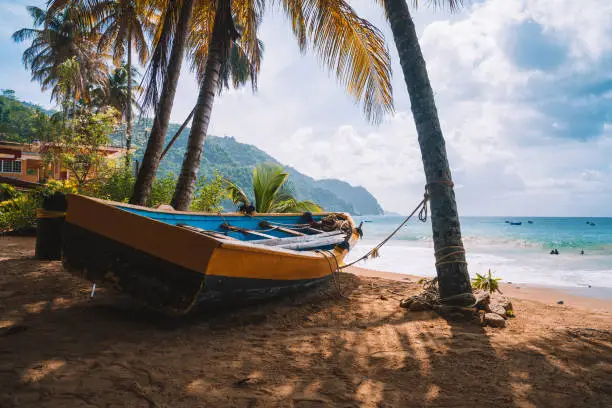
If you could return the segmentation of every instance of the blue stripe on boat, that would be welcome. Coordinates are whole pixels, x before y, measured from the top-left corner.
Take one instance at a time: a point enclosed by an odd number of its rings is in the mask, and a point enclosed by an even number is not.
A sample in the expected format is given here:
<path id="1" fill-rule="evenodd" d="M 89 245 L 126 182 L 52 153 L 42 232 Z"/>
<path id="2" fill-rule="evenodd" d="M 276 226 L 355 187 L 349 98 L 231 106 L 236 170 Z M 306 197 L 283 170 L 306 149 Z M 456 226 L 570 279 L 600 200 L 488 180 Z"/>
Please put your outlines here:
<path id="1" fill-rule="evenodd" d="M 268 235 L 281 238 L 291 236 L 283 231 L 263 229 L 259 227 L 259 223 L 264 221 L 291 226 L 297 224 L 304 224 L 305 221 L 302 216 L 272 216 L 258 215 L 254 217 L 246 216 L 223 216 L 212 214 L 188 214 L 178 213 L 176 214 L 151 211 L 129 207 L 118 206 L 118 208 L 142 216 L 154 219 L 171 225 L 184 224 L 210 231 L 218 232 L 243 241 L 261 240 L 263 238 L 249 234 L 244 234 L 240 232 L 227 231 L 221 228 L 221 225 L 226 222 L 235 227 L 244 228 L 262 232 Z M 318 222 L 323 216 L 313 214 L 313 219 Z"/>

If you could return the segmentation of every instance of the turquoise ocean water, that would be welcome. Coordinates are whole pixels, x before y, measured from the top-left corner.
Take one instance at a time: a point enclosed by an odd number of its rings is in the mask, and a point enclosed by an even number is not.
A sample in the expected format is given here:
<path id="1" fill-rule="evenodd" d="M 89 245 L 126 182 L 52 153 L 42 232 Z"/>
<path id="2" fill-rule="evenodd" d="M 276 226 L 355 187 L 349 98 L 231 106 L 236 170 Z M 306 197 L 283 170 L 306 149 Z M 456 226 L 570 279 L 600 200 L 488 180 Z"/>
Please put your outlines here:
<path id="1" fill-rule="evenodd" d="M 474 217 L 463 217 L 460 221 L 471 275 L 484 272 L 490 268 L 505 281 L 574 287 L 585 286 L 612 288 L 612 218 Z M 412 219 L 380 252 L 381 258 L 366 261 L 359 266 L 386 271 L 420 275 L 434 275 L 433 245 L 430 221 L 424 223 Z M 404 219 L 399 216 L 367 216 L 354 218 L 356 222 L 369 221 L 363 223 L 364 238 L 351 253 L 349 260 L 359 257 L 387 235 Z M 559 255 L 549 255 L 552 248 L 558 249 Z M 520 225 L 511 225 L 505 220 L 523 223 Z"/>

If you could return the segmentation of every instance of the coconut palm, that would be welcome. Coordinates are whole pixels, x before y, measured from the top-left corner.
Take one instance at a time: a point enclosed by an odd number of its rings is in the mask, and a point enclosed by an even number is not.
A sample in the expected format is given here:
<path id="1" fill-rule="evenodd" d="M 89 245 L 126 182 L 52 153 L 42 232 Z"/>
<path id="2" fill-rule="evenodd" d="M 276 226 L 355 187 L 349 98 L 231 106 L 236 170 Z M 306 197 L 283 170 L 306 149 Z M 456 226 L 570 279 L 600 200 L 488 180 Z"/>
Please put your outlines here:
<path id="1" fill-rule="evenodd" d="M 71 67 L 75 76 L 71 86 L 72 96 L 75 100 L 88 99 L 90 85 L 101 84 L 104 80 L 106 72 L 106 66 L 103 60 L 104 55 L 96 52 L 95 42 L 96 36 L 68 9 L 55 12 L 49 12 L 37 7 L 28 6 L 27 10 L 33 19 L 34 28 L 24 28 L 15 32 L 12 37 L 15 42 L 22 42 L 28 40 L 32 41 L 29 47 L 23 52 L 23 64 L 32 71 L 32 80 L 40 82 L 43 90 L 51 89 L 51 99 L 58 100 L 66 95 L 65 83 L 59 85 L 61 65 L 71 59 L 77 62 L 78 66 Z"/>
<path id="2" fill-rule="evenodd" d="M 130 202 L 142 205 L 147 201 L 161 157 L 176 87 L 176 83 L 182 62 L 182 50 L 187 47 L 192 67 L 200 79 L 203 75 L 208 55 L 208 47 L 212 22 L 215 16 L 214 3 L 199 1 L 193 6 L 193 0 L 185 0 L 179 5 L 169 2 L 161 18 L 163 22 L 158 28 L 155 37 L 156 44 L 147 73 L 148 84 L 146 88 L 144 100 L 145 107 L 156 106 L 155 117 L 143 159 Z M 224 85 L 238 87 L 250 80 L 255 89 L 263 48 L 261 42 L 255 38 L 252 43 L 256 46 L 250 52 L 242 45 L 234 42 L 230 43 L 231 56 L 222 67 L 218 91 L 222 89 Z M 246 15 L 237 21 L 245 21 L 245 32 L 257 32 L 249 26 L 259 23 L 259 19 L 253 19 L 251 15 Z M 158 95 L 158 82 L 164 83 Z M 170 58 L 167 57 L 170 41 L 171 51 Z M 173 32 L 174 41 L 168 40 Z M 187 126 L 188 118 L 182 127 Z M 180 21 L 175 18 L 178 13 Z M 176 134 L 171 143 L 177 138 Z M 188 24 L 187 31 L 184 24 Z M 191 14 L 195 16 L 192 21 Z"/>
<path id="3" fill-rule="evenodd" d="M 254 207 L 254 211 L 261 213 L 287 213 L 308 211 L 313 212 L 323 212 L 322 208 L 311 201 L 299 201 L 294 197 L 294 193 L 287 183 L 288 175 L 281 166 L 274 164 L 260 164 L 253 170 L 252 185 L 252 194 L 255 203 L 251 203 L 246 193 L 238 186 L 229 180 L 225 180 L 226 186 L 226 193 L 232 202 L 240 206 L 241 211 L 245 211 L 250 206 Z"/>
<path id="4" fill-rule="evenodd" d="M 125 118 L 129 103 L 129 99 L 131 96 L 131 108 L 140 111 L 141 109 L 136 96 L 141 90 L 135 78 L 139 75 L 135 67 L 131 68 L 132 74 L 128 75 L 128 69 L 125 63 L 108 74 L 105 83 L 101 86 L 97 87 L 91 91 L 92 97 L 91 105 L 93 109 L 105 106 L 112 106 L 120 115 L 120 119 Z M 128 87 L 128 78 L 132 77 L 132 85 Z"/>
<path id="5" fill-rule="evenodd" d="M 135 183 L 133 192 L 129 202 L 132 204 L 145 205 L 150 195 L 164 145 L 165 135 L 167 131 L 179 77 L 193 13 L 194 0 L 173 1 L 167 0 L 165 4 L 157 5 L 162 12 L 154 38 L 155 42 L 146 75 L 147 81 L 143 102 L 143 109 L 154 107 L 154 115 L 153 124 L 139 171 Z"/>
<path id="6" fill-rule="evenodd" d="M 123 59 L 127 58 L 127 100 L 132 100 L 132 51 L 134 47 L 137 52 L 139 62 L 144 65 L 148 57 L 148 45 L 145 33 L 152 24 L 150 9 L 144 0 L 90 0 L 81 4 L 80 14 L 87 17 L 83 20 L 91 21 L 93 31 L 100 33 L 98 45 L 98 49 L 103 52 L 109 51 L 112 56 L 116 66 L 120 66 Z M 125 110 L 120 111 L 125 115 L 126 127 L 126 147 L 129 152 L 132 139 L 132 104 L 126 104 Z M 52 11 L 65 9 L 74 1 L 70 0 L 51 0 L 49 10 Z M 129 153 L 126 157 L 126 165 L 129 165 Z"/>
<path id="7" fill-rule="evenodd" d="M 135 67 L 130 68 L 126 63 L 114 69 L 107 77 L 106 86 L 104 89 L 106 92 L 106 101 L 105 105 L 111 106 L 121 113 L 123 117 L 127 117 L 127 111 L 133 109 L 140 110 L 136 94 L 142 91 L 136 80 L 139 74 Z"/>
<path id="8" fill-rule="evenodd" d="M 305 50 L 309 40 L 323 62 L 336 73 L 340 81 L 355 99 L 362 102 L 366 116 L 374 122 L 380 120 L 384 113 L 392 111 L 389 57 L 381 33 L 365 20 L 360 18 L 344 0 L 308 0 L 297 2 L 290 0 L 281 0 L 280 4 L 292 23 L 292 27 L 301 49 Z M 197 101 L 187 147 L 177 185 L 171 205 L 178 210 L 186 210 L 191 202 L 218 83 L 221 68 L 229 57 L 229 45 L 239 37 L 249 56 L 256 50 L 256 29 L 262 17 L 264 0 L 218 0 L 210 33 L 205 71 Z M 237 27 L 243 28 L 240 34 Z"/>
<path id="9" fill-rule="evenodd" d="M 411 108 L 416 126 L 426 179 L 430 205 L 436 264 L 440 295 L 443 298 L 453 298 L 459 302 L 471 303 L 471 288 L 461 235 L 460 226 L 452 180 L 446 152 L 445 143 L 438 116 L 433 92 L 413 21 L 406 0 L 382 0 L 390 24 L 411 103 Z M 452 10 L 460 5 L 461 0 L 432 0 L 433 5 L 448 5 Z"/>

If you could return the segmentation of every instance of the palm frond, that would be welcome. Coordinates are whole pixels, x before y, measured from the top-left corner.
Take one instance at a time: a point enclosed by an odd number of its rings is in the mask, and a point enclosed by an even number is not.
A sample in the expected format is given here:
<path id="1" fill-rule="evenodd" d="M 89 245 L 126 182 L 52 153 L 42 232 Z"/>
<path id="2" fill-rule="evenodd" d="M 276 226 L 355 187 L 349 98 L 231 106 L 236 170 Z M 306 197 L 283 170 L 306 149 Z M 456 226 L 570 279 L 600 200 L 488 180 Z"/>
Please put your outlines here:
<path id="1" fill-rule="evenodd" d="M 307 45 L 307 25 L 303 10 L 303 4 L 302 0 L 282 0 L 281 2 L 283 10 L 289 19 L 291 24 L 292 30 L 297 41 L 299 47 L 302 52 L 305 52 Z"/>
<path id="2" fill-rule="evenodd" d="M 13 33 L 11 37 L 16 42 L 22 42 L 34 38 L 41 33 L 39 30 L 27 28 L 23 28 Z"/>
<path id="3" fill-rule="evenodd" d="M 144 112 L 151 110 L 158 104 L 161 87 L 167 74 L 167 69 L 175 30 L 177 26 L 181 9 L 183 4 L 182 0 L 169 0 L 164 8 L 160 17 L 161 24 L 158 24 L 153 36 L 153 49 L 149 63 L 144 75 L 141 83 L 145 91 L 142 96 L 141 105 Z"/>
<path id="4" fill-rule="evenodd" d="M 47 12 L 44 10 L 38 7 L 34 6 L 26 6 L 26 8 L 28 12 L 34 21 L 33 22 L 34 26 L 40 26 L 45 20 L 47 16 Z"/>
<path id="5" fill-rule="evenodd" d="M 231 200 L 233 204 L 247 206 L 249 202 L 248 198 L 242 189 L 237 185 L 228 179 L 224 180 L 224 185 L 227 196 Z"/>
<path id="6" fill-rule="evenodd" d="M 274 164 L 264 164 L 256 166 L 253 172 L 252 184 L 255 201 L 255 207 L 257 212 L 265 213 L 270 211 L 274 203 L 275 197 L 286 181 L 288 177 L 288 173 L 285 172 L 281 166 Z"/>
<path id="7" fill-rule="evenodd" d="M 366 118 L 375 123 L 380 122 L 386 113 L 393 113 L 390 57 L 381 32 L 366 20 L 359 17 L 351 7 L 343 0 L 307 0 L 295 1 L 283 0 L 285 10 L 302 5 L 302 10 L 291 11 L 292 23 L 300 15 L 307 31 L 307 37 L 320 59 L 330 70 L 334 71 L 339 81 L 356 101 L 361 103 Z M 302 33 L 298 26 L 298 34 Z"/>

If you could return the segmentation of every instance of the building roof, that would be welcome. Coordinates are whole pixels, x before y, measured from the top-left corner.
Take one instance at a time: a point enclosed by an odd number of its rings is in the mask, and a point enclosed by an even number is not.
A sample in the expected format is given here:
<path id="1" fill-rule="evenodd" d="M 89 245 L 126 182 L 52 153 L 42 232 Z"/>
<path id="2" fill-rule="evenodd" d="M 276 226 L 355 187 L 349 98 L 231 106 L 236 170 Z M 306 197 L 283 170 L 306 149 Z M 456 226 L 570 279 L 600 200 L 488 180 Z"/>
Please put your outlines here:
<path id="1" fill-rule="evenodd" d="M 44 153 L 51 148 L 60 148 L 63 146 L 59 143 L 53 142 L 44 142 L 36 141 L 32 143 L 23 143 L 4 140 L 0 139 L 0 153 L 5 153 L 19 152 L 19 158 L 22 153 L 30 153 L 37 154 Z M 127 149 L 121 147 L 111 146 L 100 146 L 99 150 L 107 155 L 113 155 L 126 153 Z M 129 149 L 133 152 L 136 149 Z"/>

